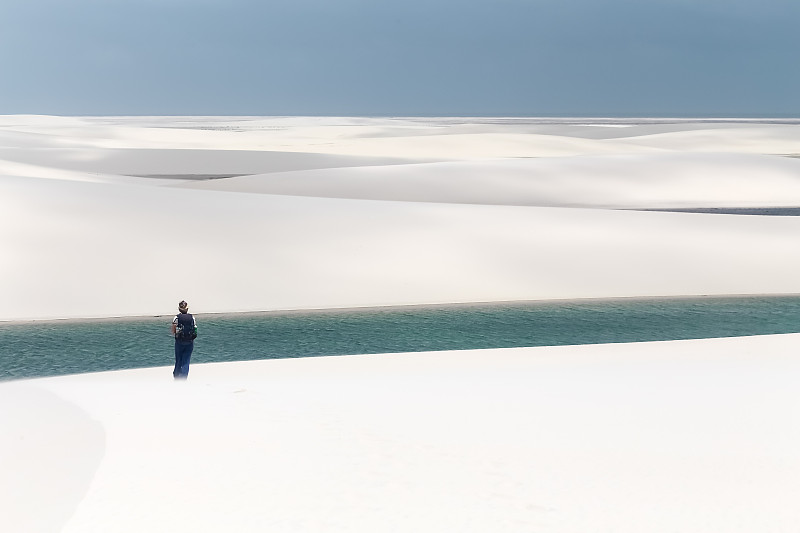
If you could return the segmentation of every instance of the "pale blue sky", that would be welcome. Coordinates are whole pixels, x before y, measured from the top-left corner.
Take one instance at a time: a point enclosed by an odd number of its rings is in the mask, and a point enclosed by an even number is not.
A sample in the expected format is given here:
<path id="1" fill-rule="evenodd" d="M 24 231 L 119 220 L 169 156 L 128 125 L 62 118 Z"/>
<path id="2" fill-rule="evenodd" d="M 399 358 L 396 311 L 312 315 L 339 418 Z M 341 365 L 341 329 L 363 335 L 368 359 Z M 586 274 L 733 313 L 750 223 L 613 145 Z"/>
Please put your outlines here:
<path id="1" fill-rule="evenodd" d="M 375 0 L 1 0 L 0 5 L 0 113 L 85 114 L 338 115 L 719 116 L 800 116 L 800 2 L 793 0 Z"/>

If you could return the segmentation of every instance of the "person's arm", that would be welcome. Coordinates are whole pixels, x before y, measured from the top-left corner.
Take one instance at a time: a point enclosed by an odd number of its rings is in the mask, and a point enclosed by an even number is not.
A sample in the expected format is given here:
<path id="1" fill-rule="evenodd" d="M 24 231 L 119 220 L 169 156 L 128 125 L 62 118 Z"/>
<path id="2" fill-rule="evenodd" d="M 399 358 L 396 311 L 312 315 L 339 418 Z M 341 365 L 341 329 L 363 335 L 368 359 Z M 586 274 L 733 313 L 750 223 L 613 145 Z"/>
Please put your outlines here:
<path id="1" fill-rule="evenodd" d="M 175 337 L 176 333 L 177 317 L 177 315 L 173 320 L 171 327 L 171 332 L 173 337 Z"/>

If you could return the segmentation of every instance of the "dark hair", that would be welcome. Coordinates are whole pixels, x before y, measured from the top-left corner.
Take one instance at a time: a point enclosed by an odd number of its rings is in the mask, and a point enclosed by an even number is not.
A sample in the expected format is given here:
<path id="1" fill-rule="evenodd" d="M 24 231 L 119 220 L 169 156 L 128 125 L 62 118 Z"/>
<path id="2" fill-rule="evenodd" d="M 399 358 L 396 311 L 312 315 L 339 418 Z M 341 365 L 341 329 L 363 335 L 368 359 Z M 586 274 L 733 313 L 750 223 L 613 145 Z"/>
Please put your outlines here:
<path id="1" fill-rule="evenodd" d="M 182 300 L 183 301 L 179 302 L 178 307 L 179 311 L 183 311 L 188 310 L 188 304 L 186 301 Z"/>

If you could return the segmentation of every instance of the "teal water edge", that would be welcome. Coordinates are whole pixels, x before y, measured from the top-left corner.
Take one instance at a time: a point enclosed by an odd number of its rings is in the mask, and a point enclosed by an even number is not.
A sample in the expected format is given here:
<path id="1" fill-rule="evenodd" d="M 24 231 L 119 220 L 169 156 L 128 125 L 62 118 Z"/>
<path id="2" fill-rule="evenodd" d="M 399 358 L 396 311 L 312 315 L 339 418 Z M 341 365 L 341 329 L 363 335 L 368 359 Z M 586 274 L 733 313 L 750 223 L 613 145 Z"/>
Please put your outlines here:
<path id="1" fill-rule="evenodd" d="M 492 304 L 248 314 L 197 315 L 199 334 L 192 359 L 193 363 L 332 355 L 631 342 L 800 332 L 800 296 L 715 298 L 630 299 L 536 303 Z M 173 341 L 169 333 L 172 316 L 167 317 L 13 323 L 0 324 L 0 380 L 168 365 L 174 364 Z"/>

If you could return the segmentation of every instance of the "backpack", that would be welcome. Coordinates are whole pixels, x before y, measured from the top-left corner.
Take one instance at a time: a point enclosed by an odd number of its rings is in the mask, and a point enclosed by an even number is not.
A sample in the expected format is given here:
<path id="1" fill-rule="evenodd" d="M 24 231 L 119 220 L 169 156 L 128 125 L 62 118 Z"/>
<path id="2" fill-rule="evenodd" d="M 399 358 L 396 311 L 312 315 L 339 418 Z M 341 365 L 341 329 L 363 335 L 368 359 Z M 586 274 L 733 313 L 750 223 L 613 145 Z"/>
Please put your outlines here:
<path id="1" fill-rule="evenodd" d="M 193 341 L 197 336 L 196 328 L 194 324 L 194 320 L 192 315 L 188 313 L 181 313 L 177 315 L 177 321 L 175 339 L 183 341 Z"/>

